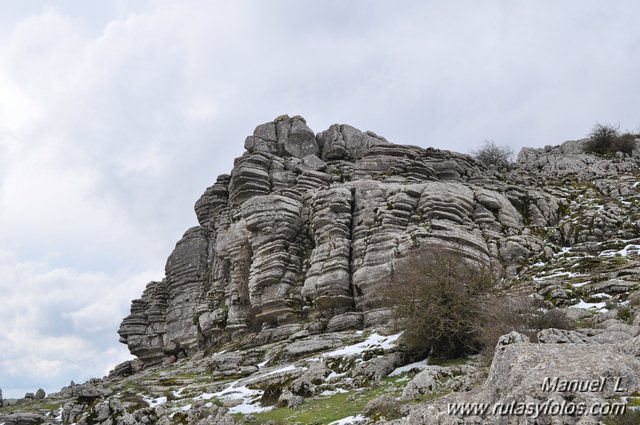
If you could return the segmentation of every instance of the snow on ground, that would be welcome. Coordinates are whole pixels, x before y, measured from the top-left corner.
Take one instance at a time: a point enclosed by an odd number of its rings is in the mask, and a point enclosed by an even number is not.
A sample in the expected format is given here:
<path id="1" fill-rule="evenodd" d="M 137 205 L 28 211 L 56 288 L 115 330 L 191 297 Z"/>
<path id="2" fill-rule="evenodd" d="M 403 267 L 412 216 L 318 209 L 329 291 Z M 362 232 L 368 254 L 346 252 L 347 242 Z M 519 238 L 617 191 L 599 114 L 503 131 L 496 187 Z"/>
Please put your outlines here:
<path id="1" fill-rule="evenodd" d="M 336 394 L 340 394 L 347 393 L 350 391 L 341 388 L 337 388 L 334 390 L 326 390 L 320 393 L 319 395 L 322 396 L 331 396 Z"/>
<path id="2" fill-rule="evenodd" d="M 258 378 L 263 378 L 261 377 L 269 376 L 275 374 L 294 370 L 299 369 L 299 368 L 294 365 L 290 365 L 271 371 L 259 376 Z M 303 368 L 301 369 L 305 369 L 307 368 Z"/>
<path id="3" fill-rule="evenodd" d="M 323 354 L 323 357 L 347 357 L 357 355 L 372 349 L 382 349 L 387 350 L 393 348 L 401 333 L 388 336 L 383 336 L 377 333 L 373 333 L 362 342 L 348 346 Z"/>
<path id="4" fill-rule="evenodd" d="M 349 425 L 353 424 L 358 423 L 365 420 L 366 419 L 363 415 L 357 414 L 359 415 L 351 416 L 329 423 L 329 425 Z"/>
<path id="5" fill-rule="evenodd" d="M 151 407 L 154 407 L 161 404 L 165 404 L 167 401 L 167 397 L 163 396 L 162 397 L 154 398 L 146 396 L 142 396 L 143 400 Z"/>
<path id="6" fill-rule="evenodd" d="M 347 372 L 338 373 L 334 371 L 330 371 L 332 372 L 327 376 L 325 380 L 328 382 L 330 382 L 335 379 L 341 378 L 348 374 L 347 373 Z"/>
<path id="7" fill-rule="evenodd" d="M 592 298 L 607 298 L 605 299 L 611 298 L 611 295 L 604 293 L 596 293 L 591 295 Z"/>
<path id="8" fill-rule="evenodd" d="M 640 245 L 630 244 L 625 246 L 625 247 L 618 251 L 610 250 L 606 250 L 600 253 L 599 256 L 603 257 L 626 256 L 630 254 L 639 254 L 640 250 Z"/>
<path id="9" fill-rule="evenodd" d="M 193 398 L 194 402 L 196 400 L 209 400 L 214 397 L 214 393 L 205 393 L 207 392 L 203 393 L 199 396 Z"/>
<path id="10" fill-rule="evenodd" d="M 589 303 L 585 302 L 581 299 L 580 302 L 574 305 L 570 306 L 570 308 L 575 308 L 590 309 L 594 308 L 600 311 L 607 310 L 605 302 L 593 303 Z"/>
<path id="11" fill-rule="evenodd" d="M 288 365 L 248 379 L 237 380 L 233 382 L 223 390 L 213 393 L 203 393 L 193 400 L 208 400 L 214 397 L 224 402 L 238 402 L 238 404 L 229 408 L 230 414 L 241 413 L 246 414 L 264 412 L 272 409 L 272 406 L 262 406 L 259 402 L 265 391 L 248 388 L 247 385 L 261 378 L 279 373 L 300 369 L 293 365 Z"/>
<path id="12" fill-rule="evenodd" d="M 585 282 L 573 283 L 572 285 L 574 288 L 578 288 L 583 286 L 589 283 L 590 283 L 590 281 L 586 281 Z"/>
<path id="13" fill-rule="evenodd" d="M 235 387 L 238 381 L 236 381 L 226 388 L 218 392 L 211 394 L 203 393 L 208 396 L 215 397 L 223 402 L 228 401 L 240 401 L 240 403 L 229 408 L 230 413 L 234 414 L 239 413 L 247 414 L 252 413 L 257 413 L 271 410 L 273 407 L 262 406 L 259 401 L 264 392 L 261 390 L 257 390 L 251 389 L 245 386 Z"/>
<path id="14" fill-rule="evenodd" d="M 554 256 L 561 256 L 566 254 L 570 252 L 571 250 L 571 248 L 569 247 L 563 247 L 560 251 L 554 254 Z"/>
<path id="15" fill-rule="evenodd" d="M 410 371 L 413 369 L 417 369 L 421 370 L 427 367 L 428 365 L 428 359 L 424 359 L 424 360 L 406 365 L 395 369 L 389 376 L 398 376 L 402 374 Z"/>
<path id="16" fill-rule="evenodd" d="M 585 274 L 573 272 L 562 271 L 564 272 L 560 272 L 540 277 L 535 277 L 534 280 L 541 281 L 539 280 L 544 280 L 563 276 L 561 277 L 571 278 L 588 276 Z"/>

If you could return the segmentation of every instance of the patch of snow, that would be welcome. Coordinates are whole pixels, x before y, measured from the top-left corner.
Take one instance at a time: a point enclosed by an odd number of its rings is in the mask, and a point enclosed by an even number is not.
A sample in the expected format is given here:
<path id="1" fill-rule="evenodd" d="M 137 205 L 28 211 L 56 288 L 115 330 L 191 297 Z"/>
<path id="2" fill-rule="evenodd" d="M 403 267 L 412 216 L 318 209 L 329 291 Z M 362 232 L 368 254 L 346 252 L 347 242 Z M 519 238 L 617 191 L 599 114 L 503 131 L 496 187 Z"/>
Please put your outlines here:
<path id="1" fill-rule="evenodd" d="M 319 395 L 322 396 L 331 396 L 337 394 L 341 394 L 350 392 L 346 390 L 341 388 L 336 388 L 335 390 L 329 391 L 331 390 L 326 390 L 320 393 Z"/>
<path id="2" fill-rule="evenodd" d="M 587 275 L 579 273 L 574 272 L 570 272 L 562 271 L 564 272 L 560 272 L 540 277 L 537 277 L 534 279 L 539 281 L 563 276 L 561 277 L 571 278 L 587 276 Z"/>
<path id="3" fill-rule="evenodd" d="M 211 394 L 207 394 L 207 396 L 215 397 L 220 400 L 241 400 L 240 404 L 229 408 L 230 413 L 234 414 L 239 413 L 245 414 L 254 413 L 258 413 L 270 410 L 274 407 L 267 406 L 263 406 L 258 402 L 264 393 L 264 391 L 251 389 L 243 385 L 243 386 L 236 387 L 239 381 L 235 381 L 226 388 L 218 392 Z"/>
<path id="4" fill-rule="evenodd" d="M 572 286 L 576 288 L 582 287 L 583 286 L 591 282 L 589 281 L 584 281 L 586 282 L 573 283 Z"/>
<path id="5" fill-rule="evenodd" d="M 383 336 L 377 333 L 373 333 L 366 339 L 359 343 L 344 347 L 324 354 L 323 357 L 341 357 L 358 355 L 368 350 L 375 349 L 382 349 L 387 350 L 393 348 L 401 333 L 388 336 Z"/>
<path id="6" fill-rule="evenodd" d="M 346 372 L 340 373 L 334 372 L 336 371 L 331 371 L 331 373 L 327 376 L 325 380 L 328 382 L 332 381 L 331 380 L 343 377 L 348 373 Z"/>
<path id="7" fill-rule="evenodd" d="M 207 402 L 205 405 L 205 407 L 210 408 L 214 405 L 213 404 L 212 402 Z"/>
<path id="8" fill-rule="evenodd" d="M 275 406 L 263 406 L 257 402 L 250 402 L 246 403 L 244 402 L 240 404 L 229 408 L 229 413 L 234 414 L 240 413 L 243 414 L 259 413 L 268 411 L 273 409 Z"/>
<path id="9" fill-rule="evenodd" d="M 165 404 L 167 401 L 167 397 L 163 396 L 162 397 L 154 398 L 146 396 L 142 396 L 143 400 L 151 407 L 154 407 L 158 405 Z"/>
<path id="10" fill-rule="evenodd" d="M 298 369 L 299 368 L 294 365 L 289 365 L 269 372 L 262 375 L 260 377 L 268 376 L 279 373 L 290 371 Z"/>
<path id="11" fill-rule="evenodd" d="M 605 302 L 593 303 L 589 303 L 585 302 L 581 299 L 580 302 L 574 305 L 570 306 L 570 308 L 594 309 L 596 309 L 599 311 L 607 310 L 606 308 L 606 304 Z"/>
<path id="12" fill-rule="evenodd" d="M 608 250 L 601 252 L 599 256 L 603 257 L 626 256 L 630 254 L 636 254 L 636 255 L 640 253 L 640 245 L 630 244 L 625 246 L 625 247 L 618 251 Z"/>
<path id="13" fill-rule="evenodd" d="M 611 298 L 611 295 L 604 293 L 597 293 L 590 296 L 593 298 Z"/>
<path id="14" fill-rule="evenodd" d="M 424 360 L 406 365 L 395 369 L 389 376 L 398 376 L 404 373 L 406 373 L 412 370 L 413 369 L 418 369 L 422 370 L 422 369 L 426 368 L 428 359 L 424 359 Z"/>
<path id="15" fill-rule="evenodd" d="M 349 425 L 358 423 L 363 421 L 367 419 L 362 415 L 360 414 L 353 416 L 351 416 L 329 423 L 329 425 Z"/>
<path id="16" fill-rule="evenodd" d="M 257 365 L 258 368 L 261 369 L 271 360 L 269 359 L 265 360 L 265 361 L 258 364 Z"/>
<path id="17" fill-rule="evenodd" d="M 184 391 L 186 387 L 184 387 L 173 391 L 173 396 L 176 397 L 180 397 L 183 391 Z"/>
<path id="18" fill-rule="evenodd" d="M 564 255 L 570 252 L 571 251 L 571 247 L 563 247 L 559 252 L 555 253 L 554 252 L 554 256 L 559 256 Z"/>
<path id="19" fill-rule="evenodd" d="M 183 411 L 187 411 L 191 409 L 192 405 L 193 404 L 188 404 L 179 408 Z"/>
<path id="20" fill-rule="evenodd" d="M 201 394 L 201 395 L 194 398 L 192 399 L 195 400 L 209 400 L 214 397 L 214 394 L 212 393 L 205 393 L 207 392 Z"/>
<path id="21" fill-rule="evenodd" d="M 57 412 L 57 416 L 54 419 L 55 421 L 62 422 L 62 419 L 63 407 L 60 407 Z M 1 423 L 0 425 L 2 425 Z"/>
<path id="22" fill-rule="evenodd" d="M 640 181 L 635 183 L 631 186 L 634 188 L 636 188 L 640 183 Z"/>

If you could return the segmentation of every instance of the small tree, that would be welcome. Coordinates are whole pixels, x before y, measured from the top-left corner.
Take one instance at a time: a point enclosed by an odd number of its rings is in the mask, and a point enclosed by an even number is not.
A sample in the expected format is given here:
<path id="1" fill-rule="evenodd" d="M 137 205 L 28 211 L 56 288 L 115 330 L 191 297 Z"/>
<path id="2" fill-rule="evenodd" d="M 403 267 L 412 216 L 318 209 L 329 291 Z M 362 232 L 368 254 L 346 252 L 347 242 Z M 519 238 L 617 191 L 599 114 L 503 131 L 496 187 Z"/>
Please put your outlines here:
<path id="1" fill-rule="evenodd" d="M 499 146 L 494 142 L 489 140 L 485 140 L 483 146 L 478 150 L 474 152 L 474 157 L 488 167 L 501 171 L 508 170 L 513 161 L 514 152 L 508 145 Z"/>
<path id="2" fill-rule="evenodd" d="M 488 269 L 477 267 L 470 263 L 459 252 L 433 249 L 426 252 L 416 252 L 409 255 L 402 261 L 398 272 L 393 275 L 393 280 L 384 292 L 383 297 L 384 303 L 391 308 L 399 328 L 403 330 L 402 341 L 409 351 L 415 354 L 430 354 L 436 357 L 453 358 L 481 350 L 476 325 L 481 313 L 482 299 L 493 289 L 493 281 Z"/>

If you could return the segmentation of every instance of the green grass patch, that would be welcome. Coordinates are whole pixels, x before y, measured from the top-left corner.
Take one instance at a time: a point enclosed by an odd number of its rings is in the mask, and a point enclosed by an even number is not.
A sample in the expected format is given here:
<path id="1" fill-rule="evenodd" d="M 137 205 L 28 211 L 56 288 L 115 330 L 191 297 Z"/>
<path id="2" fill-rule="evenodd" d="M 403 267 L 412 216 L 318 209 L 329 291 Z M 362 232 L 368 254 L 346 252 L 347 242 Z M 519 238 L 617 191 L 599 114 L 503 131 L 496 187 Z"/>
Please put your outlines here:
<path id="1" fill-rule="evenodd" d="M 304 403 L 296 409 L 284 408 L 277 408 L 267 412 L 254 414 L 257 419 L 256 424 L 264 424 L 270 422 L 279 425 L 297 423 L 309 425 L 314 424 L 327 424 L 331 422 L 361 413 L 364 409 L 368 402 L 381 395 L 386 394 L 396 397 L 400 396 L 405 382 L 402 375 L 383 379 L 379 386 L 365 388 L 359 391 L 355 390 L 346 393 L 336 394 L 329 396 L 306 399 Z M 244 415 L 238 414 L 235 419 L 240 419 Z M 400 380 L 401 384 L 395 385 Z"/>
<path id="2" fill-rule="evenodd" d="M 445 367 L 460 366 L 466 364 L 469 359 L 466 357 L 461 357 L 453 359 L 447 359 L 431 358 L 430 356 L 427 363 L 430 365 L 444 366 Z"/>

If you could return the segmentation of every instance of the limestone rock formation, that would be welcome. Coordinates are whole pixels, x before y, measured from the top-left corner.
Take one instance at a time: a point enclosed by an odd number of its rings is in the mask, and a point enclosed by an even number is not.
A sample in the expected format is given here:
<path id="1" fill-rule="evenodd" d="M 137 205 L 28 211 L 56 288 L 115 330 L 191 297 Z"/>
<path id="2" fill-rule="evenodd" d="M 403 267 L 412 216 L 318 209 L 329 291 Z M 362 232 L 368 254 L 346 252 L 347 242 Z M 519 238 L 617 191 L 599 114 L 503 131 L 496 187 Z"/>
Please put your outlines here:
<path id="1" fill-rule="evenodd" d="M 495 171 L 465 155 L 428 148 L 394 144 L 371 132 L 362 132 L 347 125 L 335 125 L 315 136 L 302 117 L 283 116 L 256 128 L 230 173 L 219 176 L 194 205 L 199 225 L 186 231 L 167 260 L 165 278 L 149 283 L 120 328 L 121 339 L 138 358 L 119 365 L 106 377 L 68 386 L 56 393 L 29 393 L 21 399 L 0 400 L 0 423 L 137 425 L 267 423 L 279 416 L 282 423 L 437 424 L 597 424 L 605 414 L 514 414 L 508 406 L 576 405 L 640 405 L 640 148 L 629 154 L 598 156 L 584 152 L 585 139 L 539 149 L 524 148 L 509 170 Z M 507 333 L 499 338 L 492 360 L 481 354 L 453 360 L 416 358 L 401 344 L 401 334 L 387 326 L 390 318 L 381 301 L 381 290 L 393 285 L 404 257 L 417 250 L 457 250 L 470 262 L 489 266 L 505 288 L 529 295 L 554 311 L 578 325 L 573 330 L 564 329 L 562 319 L 540 325 L 538 334 Z M 606 378 L 608 385 L 593 391 L 544 390 L 545 378 L 582 382 Z M 483 403 L 508 411 L 451 414 L 448 403 Z M 622 382 L 622 390 L 616 391 L 616 379 Z"/>
<path id="2" fill-rule="evenodd" d="M 123 343 L 147 365 L 173 360 L 267 329 L 281 328 L 284 339 L 292 325 L 306 323 L 310 329 L 330 330 L 369 327 L 386 320 L 385 312 L 380 310 L 379 287 L 392 281 L 395 263 L 410 251 L 436 247 L 461 251 L 472 261 L 491 266 L 497 274 L 505 269 L 513 273 L 521 260 L 542 253 L 546 243 L 526 228 L 523 207 L 529 207 L 532 222 L 540 226 L 553 226 L 559 221 L 559 199 L 536 188 L 513 187 L 467 155 L 392 143 L 371 132 L 362 132 L 348 125 L 335 125 L 315 136 L 302 117 L 281 116 L 269 123 L 259 125 L 245 143 L 246 153 L 236 160 L 230 175 L 221 175 L 194 205 L 200 225 L 187 231 L 167 261 L 165 279 L 150 283 L 140 299 L 133 301 L 130 314 L 123 322 L 119 331 Z"/>

